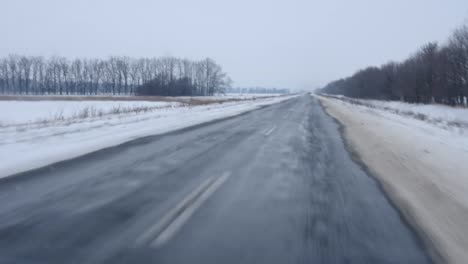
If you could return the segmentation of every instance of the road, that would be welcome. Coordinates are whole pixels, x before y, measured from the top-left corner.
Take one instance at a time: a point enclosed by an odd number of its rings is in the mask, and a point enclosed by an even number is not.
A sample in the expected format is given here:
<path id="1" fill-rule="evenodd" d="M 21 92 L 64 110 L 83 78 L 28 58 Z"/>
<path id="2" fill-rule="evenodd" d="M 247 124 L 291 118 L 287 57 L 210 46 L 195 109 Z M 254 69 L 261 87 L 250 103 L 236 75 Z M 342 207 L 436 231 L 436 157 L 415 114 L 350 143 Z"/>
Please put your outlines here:
<path id="1" fill-rule="evenodd" d="M 324 113 L 317 100 L 309 96 L 302 96 L 236 117 L 164 135 L 144 138 L 69 161 L 0 181 L 0 263 L 274 263 L 430 263 L 427 253 L 415 235 L 385 196 L 374 179 L 352 160 L 343 143 L 336 123 Z"/>

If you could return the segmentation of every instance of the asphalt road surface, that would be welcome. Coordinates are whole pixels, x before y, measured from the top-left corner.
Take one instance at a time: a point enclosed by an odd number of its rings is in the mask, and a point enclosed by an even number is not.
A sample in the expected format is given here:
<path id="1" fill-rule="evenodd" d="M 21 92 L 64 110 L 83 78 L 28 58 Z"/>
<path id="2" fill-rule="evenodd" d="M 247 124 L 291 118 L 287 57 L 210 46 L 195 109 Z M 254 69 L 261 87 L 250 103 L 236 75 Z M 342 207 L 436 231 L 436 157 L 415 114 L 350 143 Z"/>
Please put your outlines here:
<path id="1" fill-rule="evenodd" d="M 303 96 L 236 117 L 160 136 L 148 137 L 39 170 L 0 180 L 0 263 L 206 263 L 431 263 L 426 252 L 417 238 L 382 192 L 375 181 L 352 160 L 343 143 L 336 123 L 324 113 L 317 100 L 308 96 Z"/>

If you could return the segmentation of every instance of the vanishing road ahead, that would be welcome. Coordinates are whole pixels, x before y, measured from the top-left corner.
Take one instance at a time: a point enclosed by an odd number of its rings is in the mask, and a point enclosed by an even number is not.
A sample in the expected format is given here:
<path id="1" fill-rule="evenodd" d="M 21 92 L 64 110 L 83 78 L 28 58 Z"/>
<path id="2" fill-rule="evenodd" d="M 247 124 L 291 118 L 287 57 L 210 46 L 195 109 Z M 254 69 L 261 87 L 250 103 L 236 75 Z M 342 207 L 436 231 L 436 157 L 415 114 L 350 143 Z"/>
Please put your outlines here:
<path id="1" fill-rule="evenodd" d="M 413 263 L 431 263 L 426 252 L 412 230 L 408 227 L 372 178 L 352 160 L 343 143 L 336 123 L 324 113 L 317 100 L 309 96 L 302 96 L 235 117 L 160 136 L 148 137 L 45 168 L 5 179 L 0 181 L 0 263 L 169 263 Z"/>

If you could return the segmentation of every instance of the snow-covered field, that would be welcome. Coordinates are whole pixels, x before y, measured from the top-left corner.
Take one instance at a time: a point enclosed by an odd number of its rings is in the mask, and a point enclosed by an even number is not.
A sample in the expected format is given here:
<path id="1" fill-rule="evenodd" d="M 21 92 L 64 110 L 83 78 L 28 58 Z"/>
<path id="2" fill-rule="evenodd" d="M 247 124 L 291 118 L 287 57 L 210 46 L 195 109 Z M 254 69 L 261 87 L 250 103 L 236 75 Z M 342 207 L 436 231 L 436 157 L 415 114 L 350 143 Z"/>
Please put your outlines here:
<path id="1" fill-rule="evenodd" d="M 256 98 L 269 97 L 280 96 L 283 94 L 277 94 L 259 93 L 228 93 L 223 96 L 225 96 L 233 98 L 240 98 L 245 99 Z"/>
<path id="2" fill-rule="evenodd" d="M 455 120 L 462 122 L 467 117 L 462 114 L 467 113 L 465 109 L 455 109 L 442 106 L 426 106 L 364 100 L 362 104 L 334 98 L 319 97 L 329 114 L 335 117 L 344 127 L 346 140 L 352 151 L 356 152 L 372 173 L 379 180 L 386 191 L 405 216 L 419 231 L 426 243 L 441 260 L 440 263 L 468 263 L 468 131 L 464 128 L 454 129 L 450 126 L 440 126 Z M 423 114 L 438 119 L 445 119 L 435 123 L 428 119 L 421 119 L 393 110 L 398 108 Z"/>
<path id="3" fill-rule="evenodd" d="M 11 102 L 0 101 L 0 122 L 6 125 L 0 126 L 0 178 L 33 169 L 45 166 L 52 163 L 73 158 L 104 148 L 117 145 L 138 138 L 151 135 L 156 135 L 210 121 L 240 114 L 263 106 L 280 102 L 293 96 L 267 98 L 208 104 L 195 106 L 171 102 L 112 102 L 108 101 L 78 102 L 70 101 L 66 102 L 56 101 Z M 83 115 L 83 109 L 94 109 L 98 113 L 108 113 L 93 115 Z M 126 108 L 138 111 L 114 111 Z M 56 118 L 58 112 L 65 118 Z M 45 122 L 34 122 L 38 120 L 49 120 Z"/>
<path id="4" fill-rule="evenodd" d="M 285 96 L 282 94 L 266 94 L 246 93 L 228 93 L 224 94 L 220 94 L 212 96 L 203 97 L 199 97 L 208 100 L 236 100 L 241 99 L 239 100 L 252 99 L 258 99 L 272 97 Z"/>
<path id="5" fill-rule="evenodd" d="M 181 103 L 173 102 L 161 102 L 139 101 L 0 101 L 0 127 L 4 126 L 21 125 L 53 122 L 66 120 L 71 121 L 78 119 L 111 115 L 117 113 L 141 112 L 146 111 L 157 110 L 163 108 L 177 107 Z"/>
<path id="6" fill-rule="evenodd" d="M 191 99 L 195 100 L 211 102 L 216 101 L 223 102 L 233 100 L 240 100 L 261 99 L 282 96 L 279 94 L 224 94 L 222 95 L 199 97 L 177 97 L 177 101 L 121 101 L 77 100 L 62 100 L 57 96 L 52 100 L 32 100 L 28 101 L 16 100 L 0 100 L 0 127 L 11 126 L 17 126 L 48 125 L 51 123 L 62 121 L 73 122 L 81 120 L 84 118 L 100 118 L 104 116 L 126 113 L 138 113 L 156 111 L 165 108 L 172 108 L 182 106 L 188 103 Z"/>

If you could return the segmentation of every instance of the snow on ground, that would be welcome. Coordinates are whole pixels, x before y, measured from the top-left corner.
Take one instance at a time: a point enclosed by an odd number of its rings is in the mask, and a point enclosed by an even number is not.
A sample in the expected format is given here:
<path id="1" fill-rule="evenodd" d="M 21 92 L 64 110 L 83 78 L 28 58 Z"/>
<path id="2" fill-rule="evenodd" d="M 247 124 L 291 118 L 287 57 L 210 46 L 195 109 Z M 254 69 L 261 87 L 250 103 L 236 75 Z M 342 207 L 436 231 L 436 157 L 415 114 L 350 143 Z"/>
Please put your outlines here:
<path id="1" fill-rule="evenodd" d="M 414 104 L 397 101 L 390 101 L 370 100 L 358 99 L 340 96 L 330 96 L 348 102 L 383 110 L 401 115 L 403 115 L 431 123 L 443 128 L 455 130 L 468 130 L 468 108 L 458 107 L 458 108 L 437 104 Z"/>
<path id="2" fill-rule="evenodd" d="M 71 102 L 45 102 L 39 106 L 30 106 L 40 102 L 24 102 L 24 106 L 37 113 L 24 112 L 21 107 L 17 108 L 12 104 L 10 109 L 4 104 L 1 112 L 11 113 L 11 117 L 2 113 L 2 118 L 11 125 L 0 127 L 0 178 L 48 165 L 52 163 L 77 157 L 100 149 L 117 145 L 141 137 L 160 134 L 180 129 L 198 124 L 236 115 L 268 105 L 280 102 L 291 98 L 292 96 L 279 97 L 209 104 L 195 106 L 170 104 L 169 107 L 161 107 L 148 111 L 126 112 L 83 118 L 65 119 L 54 119 L 50 122 L 42 123 L 31 123 L 24 125 L 24 121 L 39 119 L 52 113 L 61 107 L 68 116 L 90 105 Z M 91 102 L 94 107 L 102 107 L 101 109 L 113 109 L 115 103 L 103 102 Z M 127 106 L 135 104 L 139 106 L 149 106 L 144 102 L 129 102 Z M 155 104 L 159 106 L 167 106 L 166 103 Z M 149 102 L 152 107 L 155 103 Z M 16 121 L 16 113 L 18 117 Z"/>
<path id="3" fill-rule="evenodd" d="M 280 96 L 283 94 L 279 94 L 261 93 L 228 93 L 224 96 L 235 98 L 242 98 L 247 99 L 254 98 L 269 97 Z"/>
<path id="4" fill-rule="evenodd" d="M 209 100 L 224 100 L 235 99 L 233 100 L 240 99 L 242 100 L 247 99 L 258 99 L 270 97 L 284 96 L 284 94 L 277 94 L 259 93 L 261 94 L 255 93 L 228 93 L 224 94 L 220 94 L 213 96 L 206 97 L 202 97 L 202 98 L 206 98 Z"/>
<path id="5" fill-rule="evenodd" d="M 421 116 L 419 117 L 425 116 L 428 121 L 435 123 L 442 123 L 448 125 L 459 123 L 468 126 L 468 108 L 456 108 L 444 105 L 432 104 L 413 104 L 396 101 L 386 101 L 368 100 L 367 102 L 373 106 L 381 109 L 388 110 L 399 113 L 411 113 L 409 114 L 416 117 Z M 365 99 L 360 101 L 366 101 Z"/>
<path id="6" fill-rule="evenodd" d="M 428 107 L 395 103 L 372 101 L 360 105 L 340 99 L 319 97 L 328 112 L 344 126 L 346 140 L 352 151 L 356 153 L 382 185 L 391 198 L 409 221 L 414 225 L 436 257 L 443 263 L 468 263 L 468 201 L 468 138 L 464 129 L 456 130 L 443 128 L 426 120 L 421 120 L 381 107 L 372 107 L 372 105 L 395 107 L 423 113 L 432 117 L 449 119 L 462 118 L 457 114 L 465 109 L 450 109 L 440 106 Z"/>
<path id="7" fill-rule="evenodd" d="M 27 124 L 51 122 L 62 120 L 79 119 L 85 116 L 89 117 L 107 115 L 119 112 L 131 112 L 132 110 L 147 109 L 157 109 L 167 107 L 174 107 L 180 105 L 180 103 L 172 102 L 129 101 L 0 101 L 0 126 L 7 126 L 23 124 Z"/>

